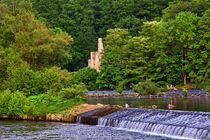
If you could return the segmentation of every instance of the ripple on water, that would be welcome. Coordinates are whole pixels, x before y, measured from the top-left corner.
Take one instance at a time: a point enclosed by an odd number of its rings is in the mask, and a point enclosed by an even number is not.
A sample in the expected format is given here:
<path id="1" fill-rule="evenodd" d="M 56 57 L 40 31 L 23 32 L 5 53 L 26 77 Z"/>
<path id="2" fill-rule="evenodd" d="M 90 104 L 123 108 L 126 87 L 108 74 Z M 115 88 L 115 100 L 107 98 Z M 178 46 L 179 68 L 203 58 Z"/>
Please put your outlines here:
<path id="1" fill-rule="evenodd" d="M 56 140 L 59 139 L 66 140 L 64 139 L 75 140 L 169 140 L 169 138 L 166 138 L 158 136 L 148 135 L 134 132 L 130 132 L 122 130 L 118 130 L 113 128 L 105 127 L 93 126 L 76 124 L 58 123 L 36 122 L 18 122 L 14 121 L 10 122 L 6 121 L 0 121 L 0 139 L 3 140 L 14 140 L 18 139 L 19 140 L 40 139 L 52 139 Z"/>

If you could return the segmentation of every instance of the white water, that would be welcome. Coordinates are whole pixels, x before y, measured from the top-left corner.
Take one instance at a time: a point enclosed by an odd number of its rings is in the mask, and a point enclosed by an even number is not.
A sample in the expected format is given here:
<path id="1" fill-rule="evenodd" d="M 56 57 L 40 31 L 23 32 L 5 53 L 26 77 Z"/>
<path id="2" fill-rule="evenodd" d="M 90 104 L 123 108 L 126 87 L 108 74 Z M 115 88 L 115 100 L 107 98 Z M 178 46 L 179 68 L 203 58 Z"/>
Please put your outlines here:
<path id="1" fill-rule="evenodd" d="M 124 129 L 128 130 L 141 132 L 172 137 L 178 138 L 195 139 L 206 140 L 210 140 L 210 113 L 196 112 L 175 111 L 161 110 L 155 110 L 137 109 L 133 109 L 129 108 L 131 109 L 124 109 L 111 114 L 101 118 L 99 118 L 98 125 L 102 126 L 106 126 L 115 127 L 120 129 Z"/>

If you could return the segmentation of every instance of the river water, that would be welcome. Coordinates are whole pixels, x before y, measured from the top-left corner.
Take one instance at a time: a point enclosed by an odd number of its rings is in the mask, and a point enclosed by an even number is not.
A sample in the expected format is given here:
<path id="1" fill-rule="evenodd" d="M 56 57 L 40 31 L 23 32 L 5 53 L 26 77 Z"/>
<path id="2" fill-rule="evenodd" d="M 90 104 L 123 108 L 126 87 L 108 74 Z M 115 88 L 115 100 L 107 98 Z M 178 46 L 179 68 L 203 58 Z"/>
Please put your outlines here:
<path id="1" fill-rule="evenodd" d="M 170 138 L 168 138 L 157 136 L 128 131 L 120 130 L 114 128 L 108 127 L 93 126 L 77 124 L 60 123 L 46 122 L 36 122 L 16 121 L 0 121 L 0 140 L 27 140 L 31 139 L 38 140 L 36 139 L 46 140 L 50 139 L 63 140 L 67 139 L 70 140 L 170 140 Z"/>
<path id="2" fill-rule="evenodd" d="M 149 97 L 140 98 L 136 97 L 115 97 L 93 98 L 89 98 L 87 102 L 87 103 L 94 104 L 100 103 L 102 104 L 119 105 L 123 106 L 128 103 L 129 107 L 138 108 L 150 108 L 155 105 L 158 109 L 169 109 L 171 107 L 170 109 L 176 110 L 193 111 L 199 111 L 206 112 L 210 112 L 210 97 L 208 96 L 197 96 L 195 97 L 190 97 L 186 98 L 178 97 L 165 98 L 161 97 L 161 98 L 154 97 L 149 98 Z M 173 106 L 169 106 L 169 104 L 172 104 Z"/>
<path id="3" fill-rule="evenodd" d="M 77 124 L 59 123 L 47 122 L 38 122 L 16 121 L 4 121 L 0 120 L 0 140 L 27 140 L 31 139 L 38 140 L 36 139 L 46 140 L 50 139 L 63 140 L 67 139 L 70 140 L 168 140 L 173 138 L 162 136 L 158 136 L 153 133 L 146 133 L 127 131 L 114 127 L 94 126 L 85 125 Z M 129 97 L 131 98 L 89 98 L 87 102 L 89 103 L 96 104 L 98 103 L 116 105 L 123 105 L 127 104 L 131 107 L 146 107 L 144 108 L 150 107 L 154 105 L 161 109 L 167 109 L 169 104 L 173 104 L 175 110 L 197 111 L 210 112 L 210 97 L 201 97 L 179 98 L 135 98 Z M 130 121 L 127 125 L 123 125 L 123 127 L 127 128 Z"/>

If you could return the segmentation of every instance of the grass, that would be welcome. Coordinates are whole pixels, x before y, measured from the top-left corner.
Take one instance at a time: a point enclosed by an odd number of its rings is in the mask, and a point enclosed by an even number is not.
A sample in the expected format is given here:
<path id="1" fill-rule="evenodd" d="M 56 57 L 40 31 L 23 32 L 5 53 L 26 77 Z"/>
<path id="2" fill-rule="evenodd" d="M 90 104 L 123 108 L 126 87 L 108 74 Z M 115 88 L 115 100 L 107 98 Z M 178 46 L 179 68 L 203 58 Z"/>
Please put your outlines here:
<path id="1" fill-rule="evenodd" d="M 65 110 L 81 103 L 85 100 L 79 97 L 77 97 L 70 99 L 64 99 L 61 97 L 57 96 L 53 96 L 45 94 L 42 94 L 37 96 L 31 96 L 27 98 L 32 102 L 34 106 L 33 111 L 34 112 L 33 115 L 38 116 L 43 116 L 50 113 L 59 113 Z"/>

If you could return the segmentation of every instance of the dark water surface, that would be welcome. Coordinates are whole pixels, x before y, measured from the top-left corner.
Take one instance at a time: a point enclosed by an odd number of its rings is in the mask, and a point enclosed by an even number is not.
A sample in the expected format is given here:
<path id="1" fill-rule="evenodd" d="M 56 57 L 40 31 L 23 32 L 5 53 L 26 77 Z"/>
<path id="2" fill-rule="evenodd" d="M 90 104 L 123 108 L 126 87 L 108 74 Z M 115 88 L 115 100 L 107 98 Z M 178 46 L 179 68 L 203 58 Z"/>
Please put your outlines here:
<path id="1" fill-rule="evenodd" d="M 15 121 L 0 121 L 0 140 L 27 140 L 31 139 L 35 140 L 39 139 L 46 140 L 56 139 L 57 140 L 107 140 L 168 140 L 171 138 L 167 138 L 145 134 L 114 129 L 115 128 L 106 127 L 92 126 L 76 124 L 61 123 L 39 122 L 35 122 Z"/>
<path id="2" fill-rule="evenodd" d="M 161 98 L 153 97 L 155 98 L 144 97 L 146 98 L 130 97 L 115 97 L 93 98 L 89 98 L 87 102 L 87 103 L 94 104 L 100 103 L 102 104 L 119 105 L 123 106 L 128 103 L 129 107 L 139 108 L 142 107 L 146 108 L 150 108 L 155 105 L 159 109 L 167 109 L 170 107 L 171 107 L 175 110 L 195 111 L 210 112 L 210 97 L 204 96 L 196 96 L 194 97 L 183 98 L 181 97 Z M 168 104 L 172 104 L 174 106 L 172 106 Z"/>

